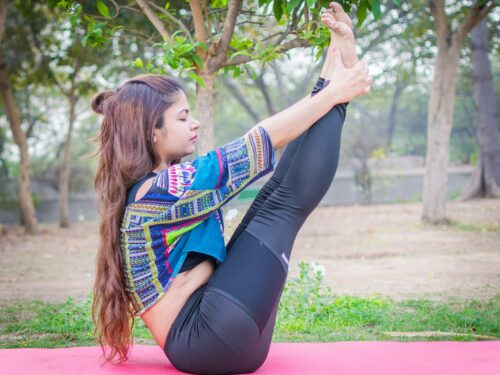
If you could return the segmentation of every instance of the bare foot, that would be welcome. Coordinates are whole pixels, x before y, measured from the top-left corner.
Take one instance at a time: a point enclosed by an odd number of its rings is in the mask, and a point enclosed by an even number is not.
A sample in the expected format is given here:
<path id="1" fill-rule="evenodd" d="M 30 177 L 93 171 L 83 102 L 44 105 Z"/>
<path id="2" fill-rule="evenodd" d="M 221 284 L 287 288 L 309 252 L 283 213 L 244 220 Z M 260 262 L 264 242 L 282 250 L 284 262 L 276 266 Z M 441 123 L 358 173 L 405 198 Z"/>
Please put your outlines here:
<path id="1" fill-rule="evenodd" d="M 356 44 L 352 27 L 352 21 L 344 11 L 341 5 L 335 1 L 329 4 L 330 9 L 326 10 L 322 15 L 322 23 L 326 25 L 330 29 L 331 35 L 331 39 L 329 49 L 333 46 L 335 46 L 341 51 L 342 61 L 345 67 L 350 68 L 356 64 L 359 61 L 357 57 L 355 45 Z"/>

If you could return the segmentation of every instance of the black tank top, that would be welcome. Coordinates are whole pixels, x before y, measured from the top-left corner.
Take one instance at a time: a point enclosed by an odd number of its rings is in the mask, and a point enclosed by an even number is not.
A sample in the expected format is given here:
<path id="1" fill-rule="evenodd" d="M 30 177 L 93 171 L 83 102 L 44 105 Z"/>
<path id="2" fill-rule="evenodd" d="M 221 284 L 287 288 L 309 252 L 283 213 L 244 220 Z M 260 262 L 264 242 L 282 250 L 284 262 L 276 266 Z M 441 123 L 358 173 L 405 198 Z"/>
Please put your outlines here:
<path id="1" fill-rule="evenodd" d="M 191 251 L 188 254 L 179 271 L 179 273 L 192 269 L 200 263 L 207 259 L 211 260 L 211 262 L 216 266 L 216 259 L 209 255 Z M 127 206 L 135 201 L 135 199 L 137 192 L 144 181 L 157 175 L 153 172 L 149 172 L 146 176 L 143 177 L 134 184 L 129 190 L 127 194 Z"/>

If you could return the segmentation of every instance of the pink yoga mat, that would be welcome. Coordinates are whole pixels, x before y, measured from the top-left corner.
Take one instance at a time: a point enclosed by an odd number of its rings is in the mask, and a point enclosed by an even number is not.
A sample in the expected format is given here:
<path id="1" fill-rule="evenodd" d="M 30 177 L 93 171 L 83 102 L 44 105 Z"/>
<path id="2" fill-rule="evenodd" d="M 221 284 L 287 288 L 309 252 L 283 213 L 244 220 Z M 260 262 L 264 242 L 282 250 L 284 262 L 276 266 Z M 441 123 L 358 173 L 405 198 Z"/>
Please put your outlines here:
<path id="1" fill-rule="evenodd" d="M 261 375 L 295 374 L 300 375 L 422 375 L 500 375 L 500 341 L 464 342 L 408 342 L 349 341 L 330 343 L 273 343 L 266 361 L 255 373 Z M 131 348 L 130 355 L 131 361 L 121 367 L 110 365 L 99 367 L 100 346 L 53 349 L 28 348 L 24 349 L 0 349 L 0 374 L 5 375 L 77 375 L 112 374 L 157 375 L 183 374 L 172 366 L 159 346 L 143 345 L 136 344 Z"/>

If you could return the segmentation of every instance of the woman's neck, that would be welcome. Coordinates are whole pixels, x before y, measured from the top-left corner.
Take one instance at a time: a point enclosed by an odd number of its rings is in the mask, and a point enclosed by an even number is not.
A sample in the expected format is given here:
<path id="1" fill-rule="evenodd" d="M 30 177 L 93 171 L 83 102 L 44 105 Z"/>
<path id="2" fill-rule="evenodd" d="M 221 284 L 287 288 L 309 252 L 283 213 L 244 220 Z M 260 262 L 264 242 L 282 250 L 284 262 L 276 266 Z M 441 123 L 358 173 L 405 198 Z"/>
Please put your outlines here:
<path id="1" fill-rule="evenodd" d="M 171 162 L 166 162 L 162 161 L 161 163 L 157 165 L 153 168 L 152 172 L 158 173 L 162 171 L 163 170 L 168 169 L 171 164 Z"/>

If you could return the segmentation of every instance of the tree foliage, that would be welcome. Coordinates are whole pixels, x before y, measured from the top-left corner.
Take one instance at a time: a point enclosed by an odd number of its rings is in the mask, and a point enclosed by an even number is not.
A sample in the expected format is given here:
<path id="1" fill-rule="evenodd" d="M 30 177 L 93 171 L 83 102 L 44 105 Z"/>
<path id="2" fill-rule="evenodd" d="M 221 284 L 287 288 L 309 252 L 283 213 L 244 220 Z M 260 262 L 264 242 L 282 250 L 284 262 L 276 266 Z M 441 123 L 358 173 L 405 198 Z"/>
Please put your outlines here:
<path id="1" fill-rule="evenodd" d="M 152 24 L 158 32 L 150 41 L 155 53 L 148 58 L 138 55 L 130 62 L 136 67 L 150 73 L 167 73 L 168 68 L 181 76 L 185 75 L 204 87 L 204 81 L 197 71 L 206 67 L 207 56 L 213 55 L 223 39 L 228 37 L 225 26 L 230 2 L 223 0 L 209 1 L 207 8 L 193 9 L 184 1 L 166 1 L 162 7 L 155 1 L 122 2 L 53 0 L 69 14 L 72 22 L 85 24 L 86 31 L 81 40 L 84 45 L 89 44 L 98 48 L 118 32 L 124 35 L 149 32 Z M 324 0 L 257 0 L 243 2 L 239 12 L 237 25 L 230 37 L 227 51 L 221 63 L 211 69 L 237 77 L 245 71 L 243 65 L 251 61 L 257 61 L 263 64 L 273 60 L 291 48 L 311 46 L 315 52 L 316 60 L 320 57 L 329 40 L 329 32 L 319 26 L 319 13 L 327 7 L 330 1 Z M 382 15 L 380 0 L 345 0 L 340 2 L 348 13 L 356 6 L 357 24 L 359 28 L 371 12 L 377 21 Z M 139 22 L 145 18 L 140 9 L 149 16 L 151 23 Z M 251 68 L 250 72 L 255 80 L 257 73 Z M 391 0 L 391 4 L 399 4 L 399 0 Z M 198 10 L 201 18 L 197 18 Z M 290 42 L 292 36 L 296 37 Z"/>

